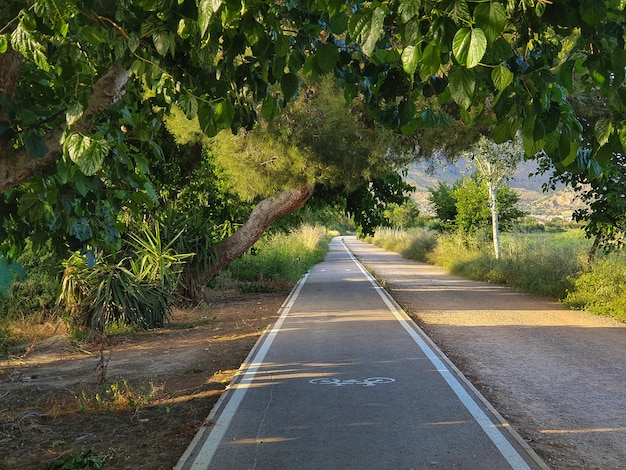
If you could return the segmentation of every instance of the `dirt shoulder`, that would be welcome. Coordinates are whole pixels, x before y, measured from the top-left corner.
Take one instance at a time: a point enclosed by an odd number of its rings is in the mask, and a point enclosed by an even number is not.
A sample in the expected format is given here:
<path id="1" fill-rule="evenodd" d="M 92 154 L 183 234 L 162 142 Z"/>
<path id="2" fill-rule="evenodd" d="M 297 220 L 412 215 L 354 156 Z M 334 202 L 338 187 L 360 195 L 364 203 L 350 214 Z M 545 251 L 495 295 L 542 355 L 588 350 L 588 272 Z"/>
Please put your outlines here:
<path id="1" fill-rule="evenodd" d="M 96 347 L 76 349 L 62 336 L 37 343 L 27 356 L 0 361 L 0 469 L 41 469 L 67 455 L 88 450 L 107 459 L 103 469 L 170 469 L 177 461 L 265 327 L 273 323 L 289 289 L 283 289 L 272 293 L 258 294 L 216 293 L 209 306 L 177 311 L 169 328 L 128 336 L 117 336 L 105 350 L 107 383 L 97 385 L 100 350 Z M 622 469 L 626 460 L 626 327 L 607 319 L 565 310 L 555 303 L 515 293 L 505 288 L 449 276 L 431 265 L 409 262 L 394 254 L 347 238 L 347 242 L 364 264 L 384 278 L 394 297 L 553 469 Z"/>
<path id="2" fill-rule="evenodd" d="M 70 454 L 92 451 L 92 455 L 106 457 L 105 469 L 171 469 L 183 453 L 198 429 L 264 329 L 275 321 L 281 305 L 290 292 L 286 287 L 271 293 L 241 294 L 230 292 L 215 293 L 208 305 L 191 310 L 177 310 L 168 328 L 127 336 L 114 336 L 104 350 L 107 382 L 98 386 L 100 348 L 96 346 L 78 348 L 71 345 L 65 336 L 56 336 L 36 344 L 26 356 L 0 361 L 0 469 L 40 469 Z"/>
<path id="3" fill-rule="evenodd" d="M 557 469 L 624 469 L 626 459 L 626 325 L 604 318 L 565 309 L 555 302 L 516 293 L 507 288 L 446 275 L 443 270 L 427 264 L 408 261 L 397 255 L 373 246 L 346 239 L 349 246 L 363 263 L 384 279 L 393 296 L 455 364 L 474 384 L 546 462 L 551 467 Z"/>

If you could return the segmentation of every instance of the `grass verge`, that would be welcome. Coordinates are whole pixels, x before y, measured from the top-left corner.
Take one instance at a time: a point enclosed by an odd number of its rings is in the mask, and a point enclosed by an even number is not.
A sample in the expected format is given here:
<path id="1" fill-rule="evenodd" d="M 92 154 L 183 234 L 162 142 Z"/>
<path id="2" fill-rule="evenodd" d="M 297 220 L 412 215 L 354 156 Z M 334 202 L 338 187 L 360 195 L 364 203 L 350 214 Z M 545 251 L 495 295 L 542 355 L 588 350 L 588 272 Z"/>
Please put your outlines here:
<path id="1" fill-rule="evenodd" d="M 265 289 L 271 289 L 273 285 L 281 285 L 294 283 L 314 265 L 323 260 L 328 248 L 328 243 L 332 237 L 339 234 L 329 231 L 323 227 L 305 224 L 289 233 L 278 233 L 267 236 L 261 240 L 247 253 L 239 259 L 232 263 L 228 267 L 220 276 L 218 282 L 223 284 L 238 283 L 240 288 L 260 290 Z"/>
<path id="2" fill-rule="evenodd" d="M 429 262 L 444 268 L 447 272 L 475 280 L 504 284 L 519 291 L 560 300 L 569 308 L 585 310 L 590 313 L 611 317 L 626 323 L 626 253 L 617 253 L 601 257 L 591 266 L 587 266 L 587 255 L 591 242 L 585 239 L 582 230 L 572 230 L 556 233 L 505 233 L 502 238 L 502 257 L 498 260 L 493 256 L 490 239 L 478 237 L 469 237 L 456 234 L 441 234 L 437 236 L 432 231 L 418 230 L 407 232 L 394 229 L 380 229 L 374 237 L 369 237 L 367 241 L 388 250 L 397 252 L 409 259 Z"/>

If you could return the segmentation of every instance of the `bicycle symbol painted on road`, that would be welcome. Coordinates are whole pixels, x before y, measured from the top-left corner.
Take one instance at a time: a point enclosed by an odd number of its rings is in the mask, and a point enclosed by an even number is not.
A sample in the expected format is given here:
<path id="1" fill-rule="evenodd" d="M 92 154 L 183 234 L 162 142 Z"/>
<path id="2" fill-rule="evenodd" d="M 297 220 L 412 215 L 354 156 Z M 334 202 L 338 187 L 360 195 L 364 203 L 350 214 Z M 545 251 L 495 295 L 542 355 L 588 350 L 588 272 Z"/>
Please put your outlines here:
<path id="1" fill-rule="evenodd" d="M 330 385 L 334 386 L 339 387 L 350 385 L 357 385 L 369 387 L 374 386 L 381 384 L 386 384 L 390 383 L 395 382 L 395 379 L 386 377 L 373 377 L 362 380 L 351 379 L 343 380 L 335 378 L 318 378 L 310 380 L 309 383 L 319 385 Z"/>

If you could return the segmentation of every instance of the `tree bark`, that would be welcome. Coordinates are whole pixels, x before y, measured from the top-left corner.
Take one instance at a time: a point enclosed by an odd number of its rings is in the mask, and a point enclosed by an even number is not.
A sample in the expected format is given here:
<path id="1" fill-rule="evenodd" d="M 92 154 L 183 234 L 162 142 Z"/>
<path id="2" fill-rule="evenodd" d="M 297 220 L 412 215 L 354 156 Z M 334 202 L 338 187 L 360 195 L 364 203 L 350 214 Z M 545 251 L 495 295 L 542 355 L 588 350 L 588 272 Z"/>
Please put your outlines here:
<path id="1" fill-rule="evenodd" d="M 492 233 L 494 252 L 495 259 L 499 260 L 501 257 L 501 249 L 499 235 L 499 216 L 497 202 L 497 194 L 498 186 L 488 181 L 489 204 L 491 212 L 492 220 Z"/>
<path id="2" fill-rule="evenodd" d="M 222 269 L 245 253 L 277 219 L 289 214 L 300 208 L 309 200 L 313 193 L 313 188 L 309 186 L 304 186 L 298 189 L 283 190 L 275 196 L 265 199 L 256 205 L 248 219 L 239 230 L 229 237 L 216 245 L 216 261 L 206 273 L 200 279 L 200 284 L 205 285 Z"/>
<path id="3" fill-rule="evenodd" d="M 46 169 L 63 156 L 63 150 L 60 142 L 66 127 L 65 123 L 61 124 L 43 137 L 43 141 L 47 149 L 45 157 L 34 159 L 26 148 L 14 149 L 11 142 L 0 141 L 0 194 L 18 185 Z M 80 119 L 71 128 L 82 133 L 88 133 L 94 116 L 110 110 L 112 106 L 120 100 L 124 93 L 129 77 L 129 72 L 116 62 L 95 84 L 86 109 Z M 21 69 L 21 61 L 20 68 L 9 75 L 14 83 L 5 82 L 2 87 L 10 97 L 14 96 Z M 0 71 L 5 64 L 0 61 Z M 4 73 L 0 76 L 0 80 L 6 77 Z M 0 55 L 0 60 L 6 55 L 11 53 Z"/>
<path id="4" fill-rule="evenodd" d="M 595 260 L 599 246 L 604 236 L 604 234 L 603 230 L 600 230 L 596 235 L 592 246 L 588 254 L 588 259 L 587 261 L 589 266 L 591 266 Z"/>

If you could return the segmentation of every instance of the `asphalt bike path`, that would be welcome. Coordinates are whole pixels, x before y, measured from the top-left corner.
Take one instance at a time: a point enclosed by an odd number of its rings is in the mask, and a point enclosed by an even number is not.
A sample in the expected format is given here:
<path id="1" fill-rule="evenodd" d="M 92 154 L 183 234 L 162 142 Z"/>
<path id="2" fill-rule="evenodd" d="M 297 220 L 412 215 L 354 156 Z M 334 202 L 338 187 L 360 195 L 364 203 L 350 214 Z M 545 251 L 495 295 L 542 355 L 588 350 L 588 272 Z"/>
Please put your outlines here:
<path id="1" fill-rule="evenodd" d="M 177 469 L 402 469 L 527 469 L 546 468 L 542 462 L 413 323 L 349 252 L 341 238 L 334 238 L 324 262 L 317 265 L 299 282 L 281 309 L 279 321 L 261 338 L 177 465 Z"/>

